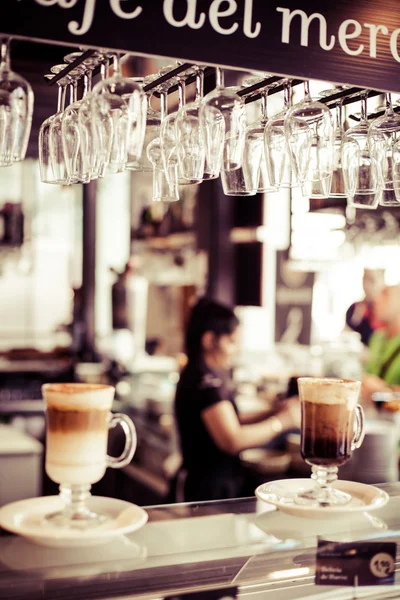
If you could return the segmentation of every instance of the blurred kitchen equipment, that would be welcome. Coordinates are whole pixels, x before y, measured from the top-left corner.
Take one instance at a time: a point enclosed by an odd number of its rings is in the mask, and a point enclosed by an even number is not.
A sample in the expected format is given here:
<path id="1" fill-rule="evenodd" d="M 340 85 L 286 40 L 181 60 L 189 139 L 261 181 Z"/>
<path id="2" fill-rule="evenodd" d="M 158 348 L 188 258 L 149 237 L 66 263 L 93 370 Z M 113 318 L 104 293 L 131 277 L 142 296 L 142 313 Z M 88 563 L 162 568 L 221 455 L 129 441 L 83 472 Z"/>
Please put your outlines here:
<path id="1" fill-rule="evenodd" d="M 13 427 L 0 424 L 0 506 L 4 505 L 10 502 L 16 501 L 41 495 L 41 480 L 43 447 L 41 443 Z"/>

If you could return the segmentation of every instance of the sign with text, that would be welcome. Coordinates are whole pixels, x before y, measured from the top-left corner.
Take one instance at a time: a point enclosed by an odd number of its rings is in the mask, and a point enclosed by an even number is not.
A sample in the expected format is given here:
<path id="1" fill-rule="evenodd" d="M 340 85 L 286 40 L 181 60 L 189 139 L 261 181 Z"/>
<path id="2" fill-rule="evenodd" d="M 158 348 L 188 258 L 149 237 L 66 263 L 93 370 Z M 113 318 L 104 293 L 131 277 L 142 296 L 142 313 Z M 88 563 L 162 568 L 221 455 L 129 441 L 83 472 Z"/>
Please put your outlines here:
<path id="1" fill-rule="evenodd" d="M 21 0 L 2 0 L 1 33 L 33 39 L 65 44 L 95 46 L 136 53 L 174 57 L 196 62 L 268 72 L 302 78 L 313 78 L 396 92 L 400 92 L 400 14 L 398 0 L 377 0 L 321 2 L 321 0 L 150 0 Z"/>
<path id="2" fill-rule="evenodd" d="M 318 544 L 315 583 L 319 585 L 358 586 L 383 585 L 393 584 L 395 577 L 396 542 L 363 541 L 350 543 L 342 543 L 319 540 Z"/>

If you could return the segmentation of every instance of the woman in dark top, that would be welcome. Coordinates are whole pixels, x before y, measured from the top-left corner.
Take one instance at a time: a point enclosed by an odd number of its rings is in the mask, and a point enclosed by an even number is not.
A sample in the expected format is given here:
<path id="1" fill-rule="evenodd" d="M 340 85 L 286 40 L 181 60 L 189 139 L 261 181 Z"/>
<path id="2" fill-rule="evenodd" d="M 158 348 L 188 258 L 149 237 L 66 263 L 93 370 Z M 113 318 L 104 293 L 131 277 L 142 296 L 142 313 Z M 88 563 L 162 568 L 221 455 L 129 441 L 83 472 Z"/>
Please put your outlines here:
<path id="1" fill-rule="evenodd" d="M 186 332 L 186 351 L 189 364 L 183 369 L 177 388 L 175 402 L 175 413 L 180 439 L 183 464 L 178 481 L 183 483 L 183 500 L 188 501 L 214 500 L 252 495 L 254 491 L 254 483 L 240 462 L 239 453 L 245 449 L 264 445 L 283 432 L 299 425 L 300 417 L 298 403 L 293 400 L 287 402 L 280 412 L 266 419 L 268 412 L 246 415 L 246 419 L 240 417 L 234 398 L 229 372 L 238 345 L 239 323 L 232 309 L 207 299 L 201 299 L 193 309 Z"/>

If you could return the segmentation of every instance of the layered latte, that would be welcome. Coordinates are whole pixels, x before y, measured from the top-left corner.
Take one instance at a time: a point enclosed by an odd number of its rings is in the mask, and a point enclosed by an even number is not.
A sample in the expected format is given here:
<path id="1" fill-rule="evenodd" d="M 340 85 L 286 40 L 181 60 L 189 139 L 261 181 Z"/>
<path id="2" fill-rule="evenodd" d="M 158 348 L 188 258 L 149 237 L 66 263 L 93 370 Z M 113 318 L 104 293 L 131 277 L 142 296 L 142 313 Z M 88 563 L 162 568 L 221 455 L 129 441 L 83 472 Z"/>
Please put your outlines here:
<path id="1" fill-rule="evenodd" d="M 301 454 L 304 460 L 311 465 L 324 466 L 340 466 L 350 459 L 352 451 L 352 443 L 354 436 L 354 426 L 355 408 L 358 400 L 361 382 L 335 379 L 299 378 L 298 382 L 300 394 L 302 400 L 301 449 Z"/>
<path id="2" fill-rule="evenodd" d="M 45 384 L 43 388 L 43 394 L 46 405 L 46 420 L 47 424 L 46 441 L 46 471 L 49 477 L 57 483 L 76 485 L 77 484 L 93 484 L 102 478 L 106 469 L 108 430 L 108 425 L 114 394 L 114 388 L 106 385 L 76 384 Z"/>

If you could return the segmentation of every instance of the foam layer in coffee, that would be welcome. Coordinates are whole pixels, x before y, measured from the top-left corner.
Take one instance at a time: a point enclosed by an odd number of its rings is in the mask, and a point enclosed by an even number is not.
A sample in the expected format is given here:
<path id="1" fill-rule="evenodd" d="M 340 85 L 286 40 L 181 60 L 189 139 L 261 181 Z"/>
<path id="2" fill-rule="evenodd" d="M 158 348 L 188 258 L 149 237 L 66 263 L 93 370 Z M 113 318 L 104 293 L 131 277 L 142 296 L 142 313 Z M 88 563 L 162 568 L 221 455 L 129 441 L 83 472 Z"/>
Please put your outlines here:
<path id="1" fill-rule="evenodd" d="M 79 384 L 45 384 L 42 388 L 44 398 L 48 407 L 53 406 L 60 410 L 72 410 L 85 411 L 94 409 L 101 410 L 110 410 L 111 408 L 114 396 L 114 387 L 103 385 Z"/>
<path id="2" fill-rule="evenodd" d="M 359 381 L 345 380 L 337 379 L 299 378 L 298 382 L 300 397 L 307 402 L 312 403 L 330 405 L 346 405 L 350 411 L 356 406 L 359 396 L 361 384 Z"/>

